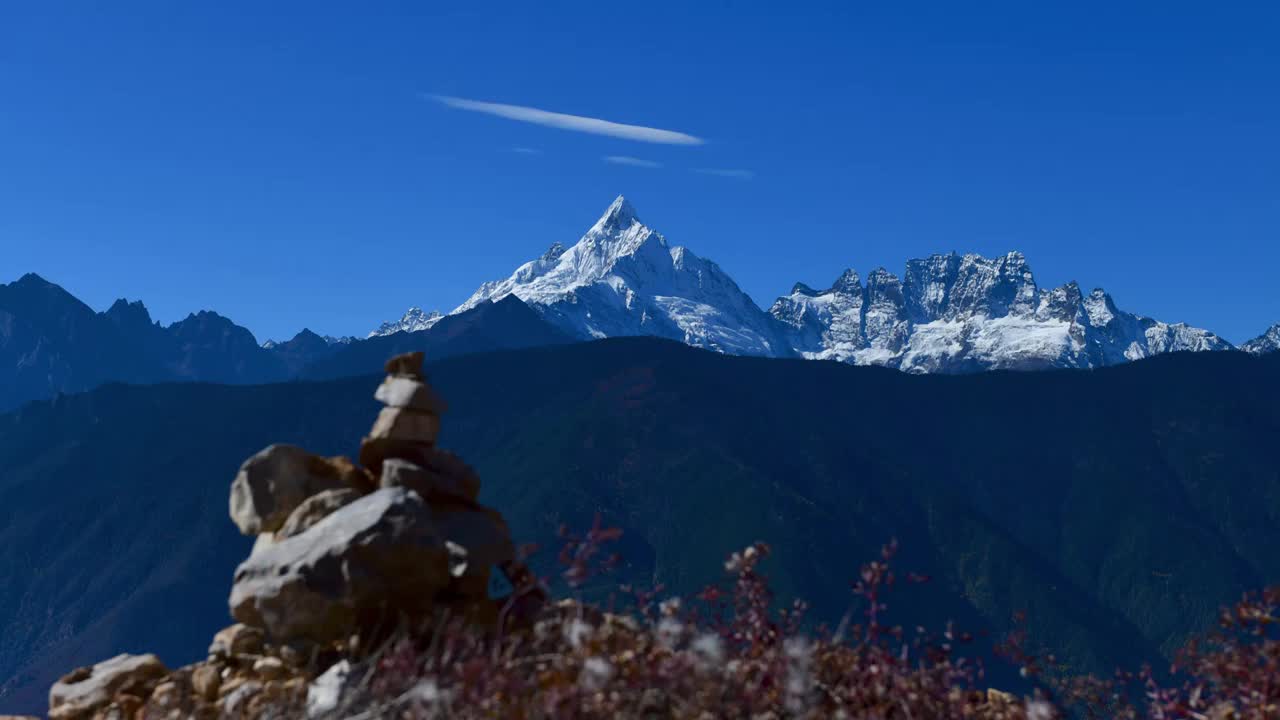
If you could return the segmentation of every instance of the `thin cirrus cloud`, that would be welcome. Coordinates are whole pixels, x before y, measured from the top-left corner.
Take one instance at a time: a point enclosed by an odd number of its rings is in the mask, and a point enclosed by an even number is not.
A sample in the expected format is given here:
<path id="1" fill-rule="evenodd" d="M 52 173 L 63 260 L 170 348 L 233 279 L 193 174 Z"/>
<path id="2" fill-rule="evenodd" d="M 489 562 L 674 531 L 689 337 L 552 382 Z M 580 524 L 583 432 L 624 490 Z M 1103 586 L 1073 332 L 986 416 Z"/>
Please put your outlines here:
<path id="1" fill-rule="evenodd" d="M 753 171 L 742 169 L 699 168 L 693 170 L 694 172 L 701 174 L 743 180 L 750 180 L 756 175 Z"/>
<path id="2" fill-rule="evenodd" d="M 601 159 L 606 162 L 614 164 L 645 168 L 661 168 L 663 164 L 656 162 L 628 156 L 614 156 L 606 156 Z"/>
<path id="3" fill-rule="evenodd" d="M 481 101 L 450 96 L 432 95 L 433 99 L 449 108 L 482 113 L 528 123 L 578 132 L 609 136 L 633 141 L 673 145 L 701 145 L 705 143 L 703 139 L 686 133 L 644 126 L 625 124 L 601 119 L 549 111 L 531 107 Z"/>
<path id="4" fill-rule="evenodd" d="M 542 153 L 541 149 L 521 146 L 511 148 L 511 152 L 524 155 L 541 155 Z"/>

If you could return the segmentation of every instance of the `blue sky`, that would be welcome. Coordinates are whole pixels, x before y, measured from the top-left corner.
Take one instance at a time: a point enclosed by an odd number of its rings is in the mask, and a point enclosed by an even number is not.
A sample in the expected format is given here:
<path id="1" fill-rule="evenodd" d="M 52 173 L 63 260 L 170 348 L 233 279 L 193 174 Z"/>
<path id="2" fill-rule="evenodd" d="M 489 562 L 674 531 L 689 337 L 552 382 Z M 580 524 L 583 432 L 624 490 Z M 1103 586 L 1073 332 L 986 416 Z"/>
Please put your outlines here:
<path id="1" fill-rule="evenodd" d="M 0 281 L 36 270 L 101 310 L 117 297 L 140 298 L 166 324 L 204 307 L 218 310 L 266 338 L 288 337 L 303 326 L 332 334 L 362 333 L 413 304 L 450 310 L 485 280 L 501 277 L 554 242 L 573 242 L 618 193 L 625 193 L 649 225 L 725 267 L 763 307 L 798 280 L 824 288 L 846 267 L 900 271 L 906 258 L 937 252 L 1025 252 L 1043 287 L 1071 280 L 1108 289 L 1125 309 L 1211 328 L 1234 342 L 1249 338 L 1280 318 L 1280 4 L 1176 2 L 698 3 L 74 2 L 0 4 Z M 512 105 L 667 131 L 671 136 L 626 130 L 604 135 L 504 118 L 473 102 Z"/>

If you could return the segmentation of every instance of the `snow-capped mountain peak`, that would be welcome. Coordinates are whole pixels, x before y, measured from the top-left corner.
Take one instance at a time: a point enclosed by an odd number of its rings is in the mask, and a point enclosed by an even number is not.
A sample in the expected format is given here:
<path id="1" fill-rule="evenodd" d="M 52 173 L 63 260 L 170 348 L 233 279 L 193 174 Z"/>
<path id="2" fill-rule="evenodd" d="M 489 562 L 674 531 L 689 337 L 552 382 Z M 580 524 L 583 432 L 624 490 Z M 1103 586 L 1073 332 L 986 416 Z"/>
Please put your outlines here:
<path id="1" fill-rule="evenodd" d="M 1280 322 L 1271 327 L 1263 334 L 1243 344 L 1241 349 L 1252 354 L 1260 355 L 1280 351 Z"/>
<path id="2" fill-rule="evenodd" d="M 552 244 L 543 254 L 519 266 L 508 278 L 485 282 L 453 314 L 514 294 L 559 329 L 581 339 L 650 334 L 725 353 L 803 357 L 888 366 L 911 372 L 964 372 L 996 368 L 1099 367 L 1166 352 L 1231 349 L 1231 345 L 1210 332 L 1179 323 L 1169 324 L 1123 311 L 1102 288 L 1085 294 L 1074 281 L 1055 288 L 1039 288 L 1026 257 L 1017 250 L 993 257 L 953 253 L 908 260 L 902 276 L 880 267 L 861 277 L 854 269 L 845 270 L 824 291 L 799 282 L 764 313 L 717 264 L 675 244 L 645 223 L 628 200 L 620 194 L 573 245 Z M 387 323 L 376 334 L 400 330 L 410 315 L 398 323 Z M 1251 347 L 1265 348 L 1267 335 Z M 1271 332 L 1280 348 L 1279 327 Z"/>
<path id="3" fill-rule="evenodd" d="M 443 315 L 437 311 L 424 312 L 420 307 L 414 306 L 409 308 L 403 316 L 397 321 L 384 322 L 376 329 L 367 334 L 367 338 L 390 335 L 400 332 L 415 332 L 428 329 L 441 319 Z"/>
<path id="4" fill-rule="evenodd" d="M 487 300 L 497 300 L 512 293 L 533 307 L 552 323 L 580 338 L 653 334 L 724 352 L 765 355 L 790 354 L 771 320 L 716 264 L 701 258 L 686 248 L 670 246 L 664 237 L 641 221 L 633 205 L 619 195 L 576 243 L 566 249 L 555 245 L 540 257 L 520 266 L 505 280 L 486 282 L 453 313 L 463 312 Z"/>

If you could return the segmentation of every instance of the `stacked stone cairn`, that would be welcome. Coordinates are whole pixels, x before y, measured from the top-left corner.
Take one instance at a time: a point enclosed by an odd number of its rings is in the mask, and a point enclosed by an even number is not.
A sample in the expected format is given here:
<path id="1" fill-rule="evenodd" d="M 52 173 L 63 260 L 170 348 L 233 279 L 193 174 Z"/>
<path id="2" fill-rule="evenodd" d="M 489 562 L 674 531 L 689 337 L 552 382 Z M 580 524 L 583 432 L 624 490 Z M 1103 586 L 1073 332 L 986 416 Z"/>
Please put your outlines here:
<path id="1" fill-rule="evenodd" d="M 237 623 L 216 634 L 205 661 L 170 672 L 154 655 L 123 655 L 65 675 L 50 691 L 50 720 L 298 716 L 315 715 L 317 676 L 328 668 L 327 676 L 372 649 L 395 629 L 424 628 L 444 617 L 462 618 L 482 630 L 528 623 L 546 597 L 518 558 L 501 514 L 476 502 L 481 480 L 467 464 L 435 443 L 445 406 L 422 377 L 422 352 L 393 357 L 375 396 L 384 406 L 360 449 L 358 465 L 343 457 L 320 457 L 290 445 L 272 445 L 245 461 L 231 486 L 230 517 L 243 533 L 257 537 L 249 557 L 236 569 L 229 601 L 230 613 Z"/>

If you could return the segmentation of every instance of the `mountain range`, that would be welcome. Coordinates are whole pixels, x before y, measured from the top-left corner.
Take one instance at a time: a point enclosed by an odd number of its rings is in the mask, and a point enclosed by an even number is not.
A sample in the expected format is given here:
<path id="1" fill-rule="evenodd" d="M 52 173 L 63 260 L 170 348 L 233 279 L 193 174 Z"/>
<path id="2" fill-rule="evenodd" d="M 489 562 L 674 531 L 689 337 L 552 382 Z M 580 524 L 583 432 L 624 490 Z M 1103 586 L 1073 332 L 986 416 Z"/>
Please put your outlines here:
<path id="1" fill-rule="evenodd" d="M 1218 606 L 1280 578 L 1280 459 L 1273 446 L 1280 429 L 1280 354 L 1179 353 L 1091 371 L 919 375 L 847 364 L 728 356 L 653 338 L 622 338 L 474 354 L 435 361 L 427 367 L 430 382 L 448 403 L 440 442 L 474 464 L 484 480 L 481 501 L 501 509 L 518 540 L 542 544 L 543 571 L 555 573 L 558 527 L 589 528 L 595 513 L 625 531 L 616 549 L 624 563 L 603 583 L 664 584 L 666 593 L 686 596 L 719 577 L 726 554 L 761 539 L 774 550 L 765 569 L 783 598 L 799 596 L 810 601 L 815 619 L 835 623 L 850 607 L 849 581 L 890 537 L 902 544 L 897 568 L 931 576 L 930 584 L 896 590 L 887 598 L 893 618 L 938 629 L 949 619 L 970 632 L 1007 629 L 1014 611 L 1025 610 L 1031 638 L 1056 652 L 1069 669 L 1102 671 L 1168 656 L 1189 633 L 1214 623 Z M 47 702 L 48 684 L 69 669 L 124 652 L 157 652 L 170 667 L 198 659 L 213 632 L 227 624 L 226 587 L 250 543 L 227 518 L 227 487 L 243 459 L 270 443 L 294 443 L 323 454 L 354 455 L 380 406 L 372 397 L 381 375 L 249 386 L 206 384 L 117 385 L 28 404 L 0 422 L 0 710 L 39 712 Z M 534 310 L 509 298 L 472 309 L 525 323 Z M 478 326 L 455 328 L 464 339 L 497 322 L 469 315 Z M 418 334 L 401 333 L 382 342 L 404 342 Z M 374 373 L 386 358 L 367 358 Z"/>
<path id="2" fill-rule="evenodd" d="M 564 342 L 568 339 L 516 299 L 475 305 L 470 312 L 455 314 L 422 330 L 361 339 L 324 337 L 306 328 L 288 341 L 259 344 L 250 331 L 211 311 L 200 311 L 166 327 L 154 321 L 141 301 L 118 300 L 105 312 L 96 312 L 59 286 L 31 273 L 0 288 L 0 412 L 34 400 L 88 390 L 106 383 L 119 382 L 138 384 L 191 381 L 231 384 L 259 384 L 309 377 L 331 377 L 366 372 L 376 358 L 386 359 L 393 347 L 429 351 L 436 358 L 452 354 Z"/>
<path id="3" fill-rule="evenodd" d="M 1100 288 L 1085 294 L 1075 282 L 1056 288 L 1039 288 L 1024 257 L 1016 252 L 995 259 L 953 254 L 908 261 L 902 279 L 880 267 L 862 279 L 854 270 L 845 270 L 829 288 L 816 290 L 799 282 L 765 312 L 715 263 L 669 241 L 641 221 L 631 204 L 620 196 L 573 246 L 555 245 L 505 279 L 486 283 L 447 316 L 413 307 L 398 320 L 381 324 L 363 339 L 327 336 L 305 329 L 287 341 L 259 343 L 249 331 L 213 311 L 200 311 L 166 327 L 154 321 L 141 301 L 118 300 L 104 312 L 96 312 L 62 288 L 32 273 L 0 288 L 0 411 L 60 393 L 80 392 L 108 382 L 147 383 L 185 381 L 249 384 L 363 372 L 370 358 L 393 346 L 449 354 L 623 336 L 654 336 L 728 354 L 834 360 L 859 365 L 881 365 L 916 373 L 960 373 L 987 370 L 1103 367 L 1168 352 L 1230 350 L 1232 345 L 1209 331 L 1125 312 Z M 1280 349 L 1279 324 L 1239 348 L 1256 354 Z M 493 312 L 481 308 L 508 302 Z"/>
<path id="4" fill-rule="evenodd" d="M 835 360 L 860 365 L 882 365 L 912 372 L 969 372 L 994 369 L 1034 369 L 1107 366 L 1167 352 L 1229 350 L 1233 345 L 1209 331 L 1177 323 L 1171 324 L 1123 311 L 1102 288 L 1085 293 L 1075 281 L 1056 288 L 1039 288 L 1025 258 L 1015 251 L 998 258 L 953 254 L 910 260 L 901 278 L 880 267 L 868 273 L 865 283 L 853 269 L 844 271 L 828 289 L 816 290 L 800 282 L 765 311 L 758 307 L 718 265 L 668 241 L 641 221 L 632 205 L 620 195 L 577 243 L 567 248 L 557 242 L 540 257 L 522 265 L 504 280 L 486 282 L 452 313 L 466 312 L 480 302 L 515 295 L 536 309 L 549 322 L 576 339 L 645 335 L 674 339 L 696 347 L 734 354 Z M 1280 329 L 1242 346 L 1258 353 L 1276 348 Z"/>

